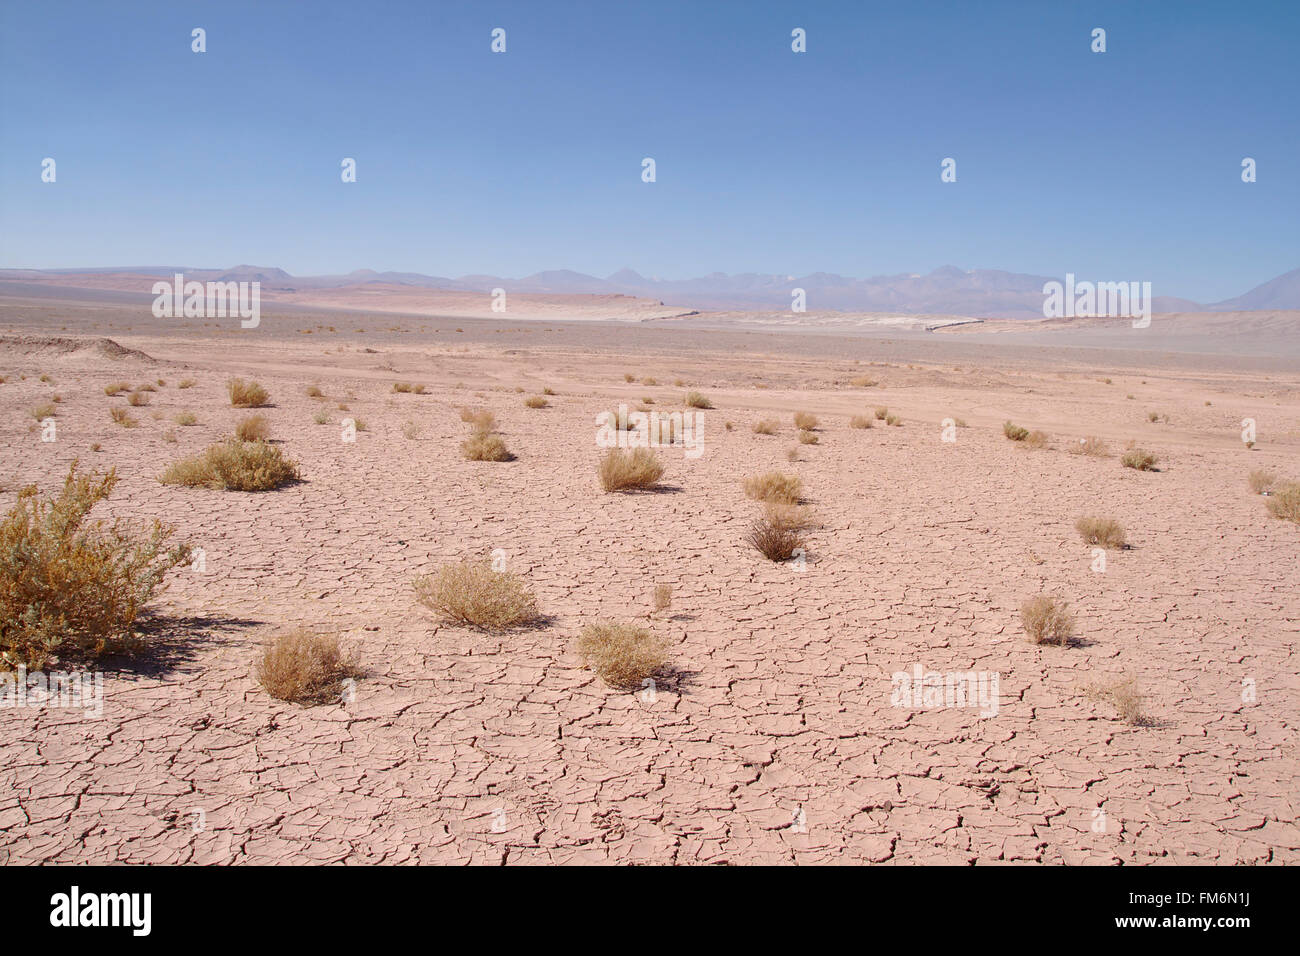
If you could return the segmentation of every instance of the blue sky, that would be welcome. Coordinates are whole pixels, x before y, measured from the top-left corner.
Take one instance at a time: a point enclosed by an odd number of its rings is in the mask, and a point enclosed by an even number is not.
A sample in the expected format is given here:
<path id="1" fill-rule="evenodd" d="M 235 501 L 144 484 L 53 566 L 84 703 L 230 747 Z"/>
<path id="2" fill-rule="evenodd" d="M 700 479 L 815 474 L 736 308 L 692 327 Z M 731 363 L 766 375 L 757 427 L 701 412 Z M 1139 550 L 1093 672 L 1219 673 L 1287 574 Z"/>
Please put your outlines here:
<path id="1" fill-rule="evenodd" d="M 928 271 L 943 264 L 1114 280 L 1152 280 L 1156 294 L 1222 300 L 1300 264 L 1300 3 L 1276 2 L 692 2 L 255 2 L 120 3 L 0 0 L 0 266 L 17 267 L 264 264 L 307 275 L 363 268 L 518 276 L 555 267 L 605 275 L 625 266 L 670 279 L 717 272 L 878 274 Z M 790 30 L 807 29 L 808 53 L 791 53 Z M 340 182 L 341 158 L 357 159 L 357 183 Z M 957 159 L 957 183 L 940 183 L 942 158 Z M 191 28 L 207 29 L 207 53 L 191 53 Z M 489 51 L 492 28 L 507 29 L 507 53 Z M 1092 28 L 1107 29 L 1107 53 L 1089 51 Z M 1244 156 L 1258 161 L 1258 182 L 1240 182 Z M 658 182 L 641 182 L 641 159 L 656 158 Z M 41 183 L 41 160 L 57 160 L 57 183 Z"/>

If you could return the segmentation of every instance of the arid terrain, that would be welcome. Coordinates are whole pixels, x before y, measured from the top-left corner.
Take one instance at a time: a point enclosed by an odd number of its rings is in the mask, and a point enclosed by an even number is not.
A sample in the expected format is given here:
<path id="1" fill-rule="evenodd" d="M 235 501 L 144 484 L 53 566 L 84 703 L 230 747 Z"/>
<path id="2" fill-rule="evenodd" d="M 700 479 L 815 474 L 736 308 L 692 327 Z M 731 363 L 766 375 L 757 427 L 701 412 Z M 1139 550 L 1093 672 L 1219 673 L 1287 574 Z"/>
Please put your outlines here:
<path id="1" fill-rule="evenodd" d="M 21 287 L 0 297 L 0 505 L 8 511 L 24 484 L 55 490 L 70 467 L 117 471 L 121 483 L 94 516 L 161 519 L 204 555 L 204 568 L 179 567 L 142 628 L 144 652 L 106 659 L 102 717 L 65 709 L 0 709 L 0 861 L 11 863 L 1106 863 L 1299 863 L 1300 525 L 1271 516 L 1247 477 L 1260 469 L 1300 481 L 1300 315 L 1217 314 L 1180 338 L 1157 314 L 1151 330 L 825 331 L 701 326 L 705 321 L 573 322 L 551 301 L 539 318 L 445 318 L 265 304 L 256 330 L 229 319 L 155 319 L 138 300 L 56 298 Z M 595 416 L 622 403 L 679 411 L 690 389 L 708 396 L 701 457 L 665 448 L 663 485 L 654 492 L 602 493 Z M 225 437 L 245 414 L 226 398 L 232 375 L 264 385 L 271 439 L 301 467 L 300 483 L 249 494 L 160 484 L 163 469 Z M 493 634 L 446 622 L 416 602 L 412 582 L 446 562 L 496 553 L 536 592 L 542 624 Z M 254 675 L 262 643 L 295 626 L 339 635 L 361 674 L 349 699 L 306 707 L 270 698 Z M 654 694 L 613 689 L 582 665 L 574 640 L 595 619 L 638 620 L 670 642 Z M 744 539 L 760 507 L 744 493 L 745 478 L 772 470 L 798 474 L 815 518 L 803 562 L 769 562 Z M 998 674 L 998 710 L 896 705 L 891 675 L 922 671 Z M 1020 604 L 1038 593 L 1062 596 L 1076 617 L 1076 639 L 1065 646 L 1032 644 L 1021 627 Z M 464 460 L 464 406 L 491 409 L 514 461 Z M 1084 515 L 1122 523 L 1131 547 L 1106 552 L 1104 571 L 1074 525 Z M 154 383 L 129 429 L 112 421 L 106 385 Z M 1129 441 L 1159 456 L 1154 472 L 1120 465 Z M 791 417 L 802 410 L 817 416 L 816 444 L 801 444 Z M 31 411 L 57 394 L 53 442 Z M 1047 436 L 1031 443 L 1004 438 L 1006 420 Z M 1106 455 L 1070 454 L 1087 435 L 1105 442 Z M 653 610 L 657 585 L 671 586 L 671 608 Z M 354 441 L 343 441 L 343 418 L 364 422 Z M 1244 418 L 1258 429 L 1253 449 L 1242 441 Z M 547 407 L 525 406 L 548 388 Z"/>

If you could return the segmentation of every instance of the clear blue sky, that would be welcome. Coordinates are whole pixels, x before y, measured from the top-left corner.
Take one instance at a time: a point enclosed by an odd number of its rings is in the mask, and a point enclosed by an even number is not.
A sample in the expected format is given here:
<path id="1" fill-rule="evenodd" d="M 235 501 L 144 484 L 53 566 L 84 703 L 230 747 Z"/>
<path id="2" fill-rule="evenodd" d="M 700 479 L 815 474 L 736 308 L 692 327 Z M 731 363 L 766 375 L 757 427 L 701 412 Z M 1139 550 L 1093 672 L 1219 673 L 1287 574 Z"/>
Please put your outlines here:
<path id="1" fill-rule="evenodd" d="M 0 2 L 0 266 L 17 267 L 264 264 L 307 275 L 364 268 L 517 276 L 556 267 L 604 275 L 623 267 L 674 279 L 716 271 L 866 275 L 928 271 L 942 264 L 1153 283 L 1156 293 L 1219 300 L 1300 265 L 1300 2 L 1270 2 L 864 2 L 366 2 Z M 357 159 L 358 183 L 340 183 L 341 158 Z M 1258 183 L 1240 182 L 1242 157 L 1258 160 Z M 1090 30 L 1106 28 L 1108 53 L 1090 53 Z M 957 184 L 940 183 L 940 160 L 957 159 Z M 508 52 L 490 53 L 490 30 L 507 29 Z M 191 53 L 190 30 L 206 28 L 208 53 Z M 790 52 L 792 28 L 807 29 L 808 53 Z M 657 159 L 658 182 L 641 183 L 642 157 Z M 41 160 L 56 158 L 58 183 L 40 182 Z"/>

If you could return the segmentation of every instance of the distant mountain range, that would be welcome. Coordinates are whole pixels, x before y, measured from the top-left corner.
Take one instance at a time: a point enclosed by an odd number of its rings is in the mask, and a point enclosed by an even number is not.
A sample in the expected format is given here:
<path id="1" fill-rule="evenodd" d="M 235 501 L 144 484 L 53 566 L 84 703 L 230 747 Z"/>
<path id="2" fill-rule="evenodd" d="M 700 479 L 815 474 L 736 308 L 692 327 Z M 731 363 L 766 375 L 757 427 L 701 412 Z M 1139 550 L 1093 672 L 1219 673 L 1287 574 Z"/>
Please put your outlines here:
<path id="1" fill-rule="evenodd" d="M 364 269 L 341 275 L 296 277 L 278 268 L 242 265 L 229 269 L 199 269 L 183 267 L 128 267 L 40 270 L 0 270 L 0 278 L 9 279 L 116 273 L 169 277 L 178 271 L 198 281 L 260 281 L 265 291 L 297 292 L 379 284 L 486 293 L 497 287 L 520 293 L 625 295 L 659 300 L 666 305 L 704 311 L 789 311 L 793 288 L 803 288 L 808 312 L 830 311 L 958 315 L 982 318 L 1043 318 L 1044 282 L 1064 280 L 1064 276 L 1038 276 L 994 270 L 941 267 L 925 275 L 903 274 L 858 279 L 824 272 L 801 276 L 716 273 L 680 281 L 646 277 L 626 268 L 603 278 L 566 270 L 547 271 L 517 279 L 486 275 L 467 275 L 456 278 Z M 1300 267 L 1228 300 L 1207 305 L 1154 292 L 1153 312 L 1214 312 L 1300 309 L 1300 271 Z M 1136 277 L 1078 275 L 1077 280 L 1114 281 Z"/>

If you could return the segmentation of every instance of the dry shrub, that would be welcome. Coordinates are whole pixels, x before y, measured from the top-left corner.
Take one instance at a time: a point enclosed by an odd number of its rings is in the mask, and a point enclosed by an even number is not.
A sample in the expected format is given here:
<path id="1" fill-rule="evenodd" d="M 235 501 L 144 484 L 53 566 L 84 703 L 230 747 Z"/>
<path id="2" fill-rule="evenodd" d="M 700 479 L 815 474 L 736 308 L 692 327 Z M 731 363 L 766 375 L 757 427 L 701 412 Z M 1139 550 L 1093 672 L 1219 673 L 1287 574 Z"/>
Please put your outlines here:
<path id="1" fill-rule="evenodd" d="M 422 395 L 426 393 L 426 386 L 422 384 L 415 384 L 412 388 L 412 394 Z"/>
<path id="2" fill-rule="evenodd" d="M 1069 611 L 1067 602 L 1055 596 L 1039 595 L 1022 602 L 1020 610 L 1023 627 L 1032 642 L 1038 644 L 1051 643 L 1063 646 L 1067 644 L 1073 633 L 1074 621 Z"/>
<path id="3" fill-rule="evenodd" d="M 118 407 L 114 407 L 110 409 L 110 416 L 114 422 L 125 427 L 135 427 L 137 423 L 124 408 Z"/>
<path id="4" fill-rule="evenodd" d="M 320 387 L 316 385 L 311 385 L 306 387 L 304 391 L 306 396 L 315 399 L 320 399 L 324 397 L 324 393 Z"/>
<path id="5" fill-rule="evenodd" d="M 138 391 L 133 391 L 128 395 L 127 400 L 128 405 L 135 407 L 139 407 L 148 405 L 150 401 L 148 395 Z"/>
<path id="6" fill-rule="evenodd" d="M 624 373 L 623 377 L 625 382 L 630 383 L 635 382 L 636 380 L 635 376 L 630 373 Z"/>
<path id="7" fill-rule="evenodd" d="M 269 435 L 269 424 L 265 416 L 257 414 L 246 417 L 239 421 L 235 428 L 235 435 L 239 440 L 249 442 L 266 440 Z"/>
<path id="8" fill-rule="evenodd" d="M 888 426 L 901 427 L 902 421 L 900 417 L 890 413 L 886 418 L 886 423 Z"/>
<path id="9" fill-rule="evenodd" d="M 1149 471 L 1153 469 L 1158 460 L 1157 456 L 1140 448 L 1132 448 L 1124 452 L 1121 459 L 1122 466 L 1142 471 Z"/>
<path id="10" fill-rule="evenodd" d="M 850 384 L 856 387 L 872 387 L 878 384 L 876 380 L 863 376 L 851 379 Z"/>
<path id="11" fill-rule="evenodd" d="M 233 438 L 209 447 L 198 455 L 177 461 L 170 465 L 159 479 L 163 484 L 176 484 L 191 487 L 206 487 L 219 490 L 250 491 L 263 491 L 277 488 L 300 478 L 296 462 L 284 458 L 279 447 L 260 441 L 246 442 Z"/>
<path id="12" fill-rule="evenodd" d="M 546 396 L 555 396 L 556 394 L 555 390 L 549 387 L 547 387 L 542 389 L 542 394 Z M 653 381 L 648 381 L 644 384 L 653 384 Z"/>
<path id="13" fill-rule="evenodd" d="M 473 461 L 488 461 L 499 462 L 512 460 L 514 456 L 510 453 L 502 438 L 487 431 L 476 430 L 472 435 L 461 443 L 460 450 L 463 458 Z"/>
<path id="14" fill-rule="evenodd" d="M 527 408 L 538 409 L 549 407 L 549 403 L 544 397 L 538 396 L 532 396 L 526 399 L 524 403 Z"/>
<path id="15" fill-rule="evenodd" d="M 178 440 L 178 436 L 174 429 L 170 429 L 163 433 L 162 437 L 165 442 L 172 443 L 176 443 Z"/>
<path id="16" fill-rule="evenodd" d="M 1069 450 L 1071 454 L 1084 455 L 1095 457 L 1108 457 L 1110 453 L 1106 441 L 1096 436 L 1087 436 L 1071 446 Z"/>
<path id="17" fill-rule="evenodd" d="M 862 415 L 854 415 L 850 420 L 850 427 L 856 429 L 869 429 L 873 427 L 873 418 Z"/>
<path id="18" fill-rule="evenodd" d="M 135 387 L 134 391 L 139 392 L 155 392 L 156 388 L 151 384 L 147 382 Z"/>
<path id="19" fill-rule="evenodd" d="M 328 413 L 323 410 L 318 410 L 313 416 L 313 422 L 318 425 L 324 425 L 329 423 L 330 417 Z"/>
<path id="20" fill-rule="evenodd" d="M 1248 480 L 1249 485 L 1253 493 L 1261 494 L 1272 491 L 1279 481 L 1275 472 L 1264 469 L 1251 471 Z"/>
<path id="21" fill-rule="evenodd" d="M 698 391 L 689 391 L 684 399 L 686 406 L 701 409 L 712 409 L 714 406 L 710 399 Z"/>
<path id="22" fill-rule="evenodd" d="M 635 489 L 647 489 L 655 486 L 666 470 L 654 450 L 646 448 L 622 449 L 610 448 L 599 462 L 598 473 L 602 488 L 607 492 Z"/>
<path id="23" fill-rule="evenodd" d="M 1109 550 L 1117 550 L 1126 547 L 1126 535 L 1122 525 L 1112 519 L 1086 516 L 1078 518 L 1075 524 L 1076 530 L 1086 543 L 1097 545 Z"/>
<path id="24" fill-rule="evenodd" d="M 819 421 L 815 415 L 807 412 L 800 411 L 793 414 L 793 422 L 796 428 L 807 431 L 816 429 L 819 425 Z"/>
<path id="25" fill-rule="evenodd" d="M 772 435 L 776 434 L 779 426 L 777 421 L 770 419 L 765 419 L 755 423 L 752 427 L 752 431 L 756 434 L 767 435 Z"/>
<path id="26" fill-rule="evenodd" d="M 50 417 L 55 416 L 57 410 L 54 403 L 50 402 L 45 402 L 37 405 L 30 409 L 30 413 L 35 420 L 40 421 Z"/>
<path id="27" fill-rule="evenodd" d="M 174 421 L 179 425 L 186 427 L 197 425 L 198 421 L 196 415 L 189 411 L 181 411 L 175 416 Z"/>
<path id="28" fill-rule="evenodd" d="M 1266 507 L 1271 515 L 1284 520 L 1300 523 L 1300 482 L 1289 481 L 1275 490 L 1266 502 Z"/>
<path id="29" fill-rule="evenodd" d="M 798 434 L 798 439 L 801 444 L 814 445 L 819 443 L 819 436 L 813 432 L 805 430 L 800 430 Z"/>
<path id="30" fill-rule="evenodd" d="M 766 516 L 752 521 L 745 540 L 771 561 L 786 561 L 793 557 L 796 550 L 801 550 L 804 546 L 804 538 L 798 529 L 780 525 L 770 520 Z"/>
<path id="31" fill-rule="evenodd" d="M 876 420 L 881 420 L 883 421 L 887 419 L 889 413 L 887 407 L 882 406 L 876 408 L 874 411 L 874 416 Z"/>
<path id="32" fill-rule="evenodd" d="M 409 440 L 414 440 L 418 438 L 420 434 L 420 428 L 418 424 L 412 421 L 405 421 L 402 426 L 403 436 Z"/>
<path id="33" fill-rule="evenodd" d="M 672 590 L 670 585 L 665 584 L 661 584 L 656 586 L 653 592 L 654 613 L 659 613 L 671 607 L 672 597 Z"/>
<path id="34" fill-rule="evenodd" d="M 793 505 L 799 502 L 802 492 L 802 481 L 797 475 L 773 471 L 761 475 L 745 478 L 744 487 L 746 496 L 752 499 L 767 502 L 774 502 Z"/>
<path id="35" fill-rule="evenodd" d="M 340 700 L 343 681 L 352 674 L 352 669 L 344 659 L 337 636 L 317 634 L 302 627 L 277 635 L 265 644 L 256 672 L 258 681 L 269 695 L 277 699 L 300 704 L 335 702 Z"/>
<path id="36" fill-rule="evenodd" d="M 608 686 L 622 690 L 633 690 L 642 686 L 642 682 L 653 675 L 666 662 L 667 642 L 648 629 L 632 623 L 598 621 L 583 628 L 577 641 L 577 651 L 589 668 L 596 672 Z"/>
<path id="37" fill-rule="evenodd" d="M 1110 684 L 1094 685 L 1088 689 L 1089 696 L 1096 700 L 1106 701 L 1114 706 L 1120 718 L 1132 725 L 1141 726 L 1149 724 L 1150 720 L 1145 714 L 1143 709 L 1144 697 L 1139 690 L 1136 678 L 1131 677 Z"/>
<path id="38" fill-rule="evenodd" d="M 1047 447 L 1049 443 L 1049 436 L 1044 432 L 1040 430 L 1033 430 L 1025 438 L 1023 443 L 1027 447 L 1037 449 L 1041 449 Z"/>
<path id="39" fill-rule="evenodd" d="M 183 389 L 193 388 L 197 383 L 195 379 L 189 378 L 181 380 L 178 384 L 178 388 Z"/>
<path id="40" fill-rule="evenodd" d="M 795 462 L 799 460 L 799 449 L 796 447 L 792 447 L 786 451 L 785 455 L 788 461 Z"/>
<path id="41" fill-rule="evenodd" d="M 1003 428 L 1004 436 L 1010 440 L 1018 442 L 1026 440 L 1030 434 L 1029 430 L 1015 424 L 1009 421 L 1004 421 Z"/>
<path id="42" fill-rule="evenodd" d="M 231 406 L 249 408 L 265 406 L 268 402 L 269 396 L 266 390 L 256 382 L 247 382 L 239 378 L 233 378 L 226 384 Z"/>
<path id="43" fill-rule="evenodd" d="M 143 525 L 117 521 L 110 525 L 85 521 L 92 507 L 109 496 L 118 480 L 115 473 L 79 475 L 74 460 L 59 494 L 41 498 L 35 485 L 24 487 L 0 526 L 0 670 L 25 666 L 39 670 L 52 658 L 70 655 L 94 656 L 134 647 L 133 626 L 143 607 L 161 590 L 166 572 L 191 559 L 188 546 L 165 547 L 173 531 L 157 521 Z"/>
<path id="44" fill-rule="evenodd" d="M 435 574 L 417 579 L 414 583 L 417 599 L 424 606 L 455 622 L 493 631 L 531 624 L 539 618 L 534 595 L 527 589 L 519 577 L 510 573 L 494 571 L 488 563 L 463 561 L 443 565 Z"/>
<path id="45" fill-rule="evenodd" d="M 392 387 L 392 391 L 396 393 L 410 393 L 414 390 L 412 384 L 404 382 L 395 382 Z"/>
<path id="46" fill-rule="evenodd" d="M 108 385 L 103 389 L 106 395 L 111 397 L 130 390 L 132 386 L 128 382 L 117 382 Z"/>

